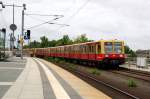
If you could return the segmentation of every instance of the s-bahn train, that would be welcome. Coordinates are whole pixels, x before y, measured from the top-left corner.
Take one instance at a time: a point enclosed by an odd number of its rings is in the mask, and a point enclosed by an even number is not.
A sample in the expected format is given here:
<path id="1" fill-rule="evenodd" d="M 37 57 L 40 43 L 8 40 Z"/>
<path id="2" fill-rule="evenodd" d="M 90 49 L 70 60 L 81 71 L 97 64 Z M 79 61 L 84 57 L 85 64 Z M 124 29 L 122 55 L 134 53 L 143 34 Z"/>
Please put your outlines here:
<path id="1" fill-rule="evenodd" d="M 81 43 L 77 44 L 67 45 L 54 47 L 42 48 L 36 48 L 31 50 L 33 51 L 32 56 L 33 54 L 37 57 L 58 57 L 68 59 L 75 60 L 81 62 L 87 62 L 97 64 L 102 64 L 98 66 L 102 66 L 103 63 L 104 64 L 110 66 L 118 67 L 119 65 L 124 63 L 125 61 L 124 45 L 124 41 L 118 40 L 99 40 L 101 41 L 93 42 Z"/>

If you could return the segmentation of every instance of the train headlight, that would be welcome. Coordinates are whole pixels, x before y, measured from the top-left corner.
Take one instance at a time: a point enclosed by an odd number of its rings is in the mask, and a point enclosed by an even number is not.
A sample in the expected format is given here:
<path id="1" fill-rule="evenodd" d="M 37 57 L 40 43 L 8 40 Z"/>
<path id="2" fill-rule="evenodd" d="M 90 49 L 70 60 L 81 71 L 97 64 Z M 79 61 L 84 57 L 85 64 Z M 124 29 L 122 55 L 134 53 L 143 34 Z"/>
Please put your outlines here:
<path id="1" fill-rule="evenodd" d="M 105 57 L 109 57 L 110 56 L 106 54 Z"/>
<path id="2" fill-rule="evenodd" d="M 118 56 L 123 57 L 123 55 L 121 54 Z"/>

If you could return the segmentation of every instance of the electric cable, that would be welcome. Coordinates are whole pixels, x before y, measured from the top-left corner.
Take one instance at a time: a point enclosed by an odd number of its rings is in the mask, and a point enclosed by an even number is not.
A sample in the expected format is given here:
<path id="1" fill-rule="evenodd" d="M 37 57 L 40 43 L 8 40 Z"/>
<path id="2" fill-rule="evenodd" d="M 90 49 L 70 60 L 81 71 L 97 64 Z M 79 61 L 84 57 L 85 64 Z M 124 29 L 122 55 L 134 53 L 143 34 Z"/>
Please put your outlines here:
<path id="1" fill-rule="evenodd" d="M 83 3 L 83 5 L 78 8 L 75 13 L 72 14 L 68 19 L 63 22 L 64 23 L 69 22 L 70 19 L 74 17 L 83 9 L 84 9 L 84 8 L 90 1 L 91 0 L 87 0 L 87 1 Z M 58 31 L 63 27 L 61 25 L 60 27 L 55 30 L 59 30 Z"/>
<path id="2" fill-rule="evenodd" d="M 52 20 L 48 21 L 44 21 L 40 19 L 37 19 L 36 17 L 36 20 L 40 21 L 39 20 L 43 22 L 43 23 L 35 25 L 26 29 L 26 30 L 29 29 L 38 27 L 45 24 L 54 24 L 59 25 L 68 26 L 70 25 L 56 23 L 51 23 L 51 22 L 60 18 L 65 17 L 62 15 L 55 15 L 53 16 L 58 16 Z M 32 15 L 37 15 L 38 16 L 42 14 L 26 14 L 27 16 Z M 30 16 L 30 18 L 33 18 L 33 17 Z M 35 18 L 34 18 L 34 19 L 35 19 Z"/>

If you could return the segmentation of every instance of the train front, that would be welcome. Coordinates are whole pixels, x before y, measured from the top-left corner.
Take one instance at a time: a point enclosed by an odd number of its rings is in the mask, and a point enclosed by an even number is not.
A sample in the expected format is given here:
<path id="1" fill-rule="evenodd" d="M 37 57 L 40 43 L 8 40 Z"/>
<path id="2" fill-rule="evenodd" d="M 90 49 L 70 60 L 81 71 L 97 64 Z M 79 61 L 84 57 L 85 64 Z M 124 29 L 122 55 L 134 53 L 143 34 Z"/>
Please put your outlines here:
<path id="1" fill-rule="evenodd" d="M 118 66 L 117 67 L 125 62 L 124 46 L 124 42 L 123 41 L 113 40 L 111 41 L 104 41 L 103 44 L 103 54 L 104 52 L 103 62 L 108 65 L 114 66 Z"/>

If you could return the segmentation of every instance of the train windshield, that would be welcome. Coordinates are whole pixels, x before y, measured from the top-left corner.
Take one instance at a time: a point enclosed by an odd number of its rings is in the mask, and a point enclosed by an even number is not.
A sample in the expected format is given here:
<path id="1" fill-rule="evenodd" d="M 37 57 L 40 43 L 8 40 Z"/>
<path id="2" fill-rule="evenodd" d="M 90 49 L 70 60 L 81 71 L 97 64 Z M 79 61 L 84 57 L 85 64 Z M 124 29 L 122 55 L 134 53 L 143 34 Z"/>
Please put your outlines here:
<path id="1" fill-rule="evenodd" d="M 105 42 L 105 53 L 112 53 L 113 51 L 113 43 L 111 42 Z"/>
<path id="2" fill-rule="evenodd" d="M 117 53 L 121 53 L 122 51 L 122 43 L 120 42 L 114 42 L 114 52 Z"/>

